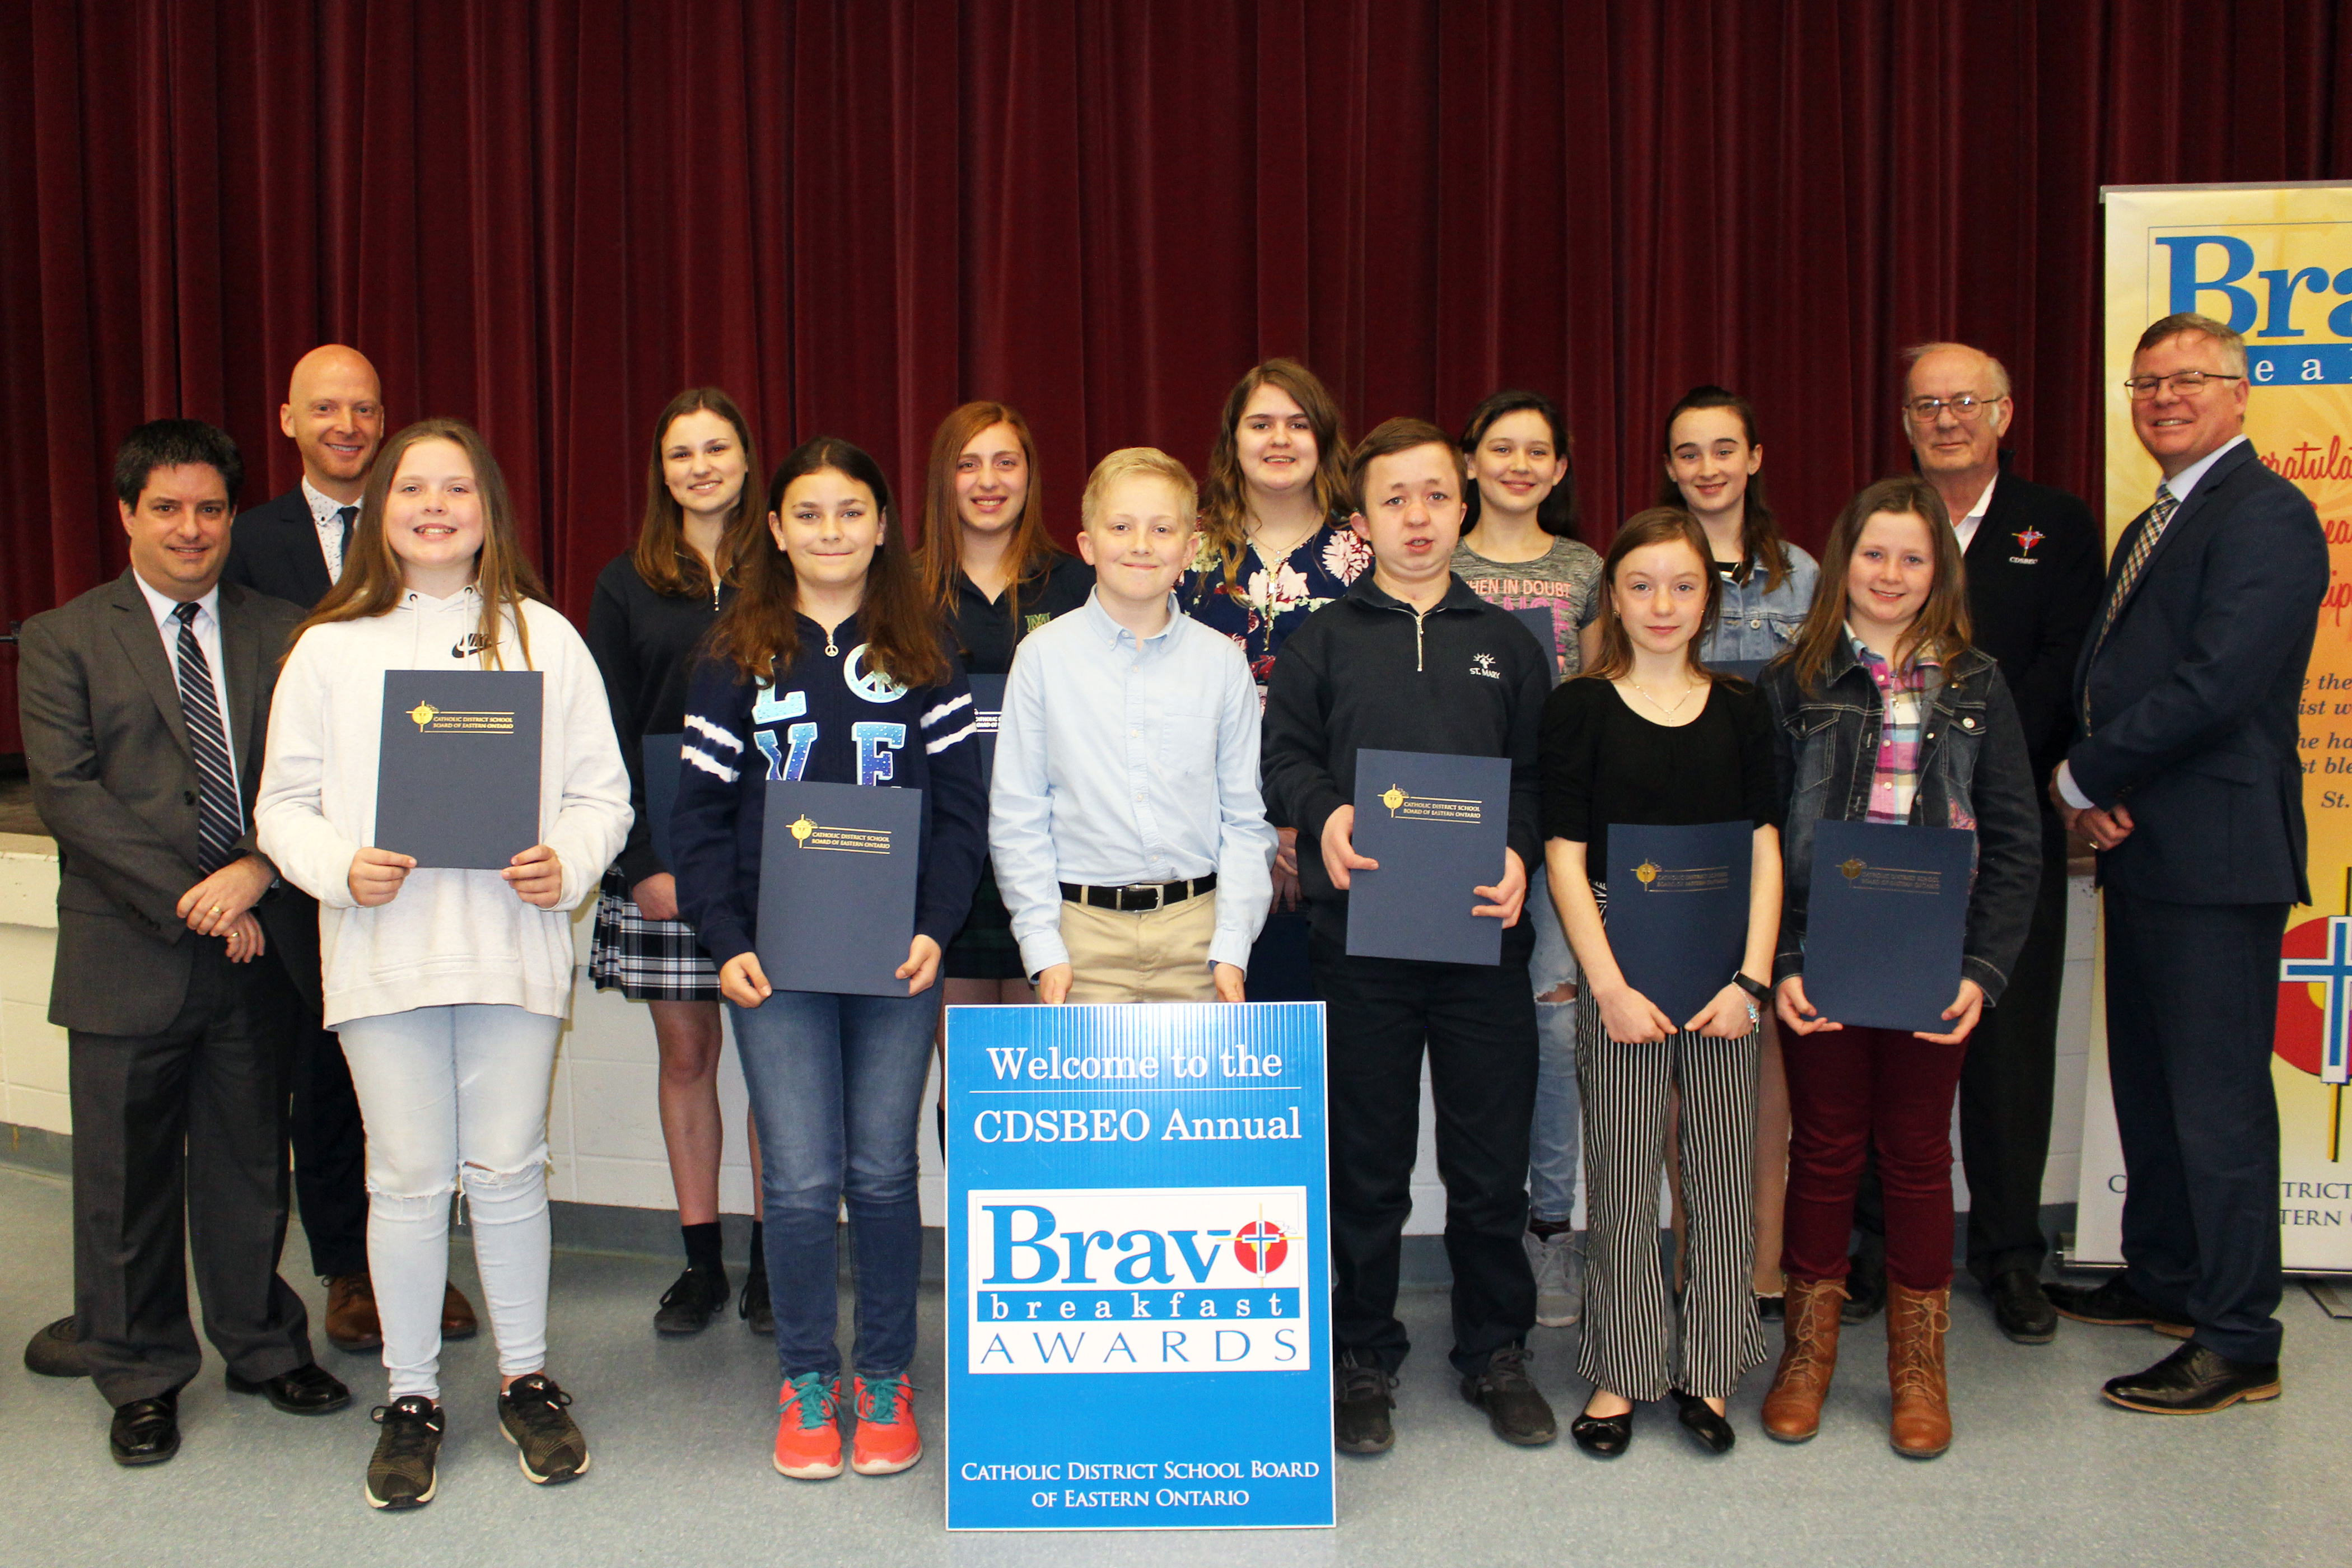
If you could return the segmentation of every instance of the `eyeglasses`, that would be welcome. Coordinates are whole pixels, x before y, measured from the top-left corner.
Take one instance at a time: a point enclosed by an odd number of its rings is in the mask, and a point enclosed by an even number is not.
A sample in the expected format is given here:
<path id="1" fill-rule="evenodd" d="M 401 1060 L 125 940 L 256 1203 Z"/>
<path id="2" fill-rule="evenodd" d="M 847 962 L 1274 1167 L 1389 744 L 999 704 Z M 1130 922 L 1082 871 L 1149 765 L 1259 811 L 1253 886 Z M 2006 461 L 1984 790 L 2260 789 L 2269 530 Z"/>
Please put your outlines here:
<path id="1" fill-rule="evenodd" d="M 2135 401 L 2146 401 L 2158 395 L 2159 389 L 2168 384 L 2176 395 L 2191 396 L 2201 391 L 2210 382 L 2243 381 L 2243 376 L 2189 370 L 2161 376 L 2142 376 L 2127 379 L 2124 384 L 2131 399 Z"/>
<path id="2" fill-rule="evenodd" d="M 1944 411 L 1948 409 L 1957 419 L 1963 422 L 1972 422 L 1980 416 L 1982 411 L 1988 405 L 2000 401 L 2000 397 L 1980 399 L 1972 395 L 1963 394 L 1952 398 L 1922 397 L 1906 402 L 1901 405 L 1913 421 L 1923 426 L 1934 424 Z"/>

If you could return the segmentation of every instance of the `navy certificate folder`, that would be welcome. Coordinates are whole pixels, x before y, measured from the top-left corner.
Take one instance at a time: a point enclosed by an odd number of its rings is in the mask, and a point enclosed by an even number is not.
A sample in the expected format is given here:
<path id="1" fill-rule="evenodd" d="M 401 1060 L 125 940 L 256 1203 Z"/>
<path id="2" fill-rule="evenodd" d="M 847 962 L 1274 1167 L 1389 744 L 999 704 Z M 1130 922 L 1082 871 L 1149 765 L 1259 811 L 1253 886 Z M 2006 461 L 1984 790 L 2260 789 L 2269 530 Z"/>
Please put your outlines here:
<path id="1" fill-rule="evenodd" d="M 1354 871 L 1349 890 L 1347 952 L 1352 955 L 1492 965 L 1500 962 L 1501 920 L 1469 913 L 1482 900 L 1472 889 L 1498 883 L 1504 870 L 1512 767 L 1508 759 L 1384 751 L 1367 748 L 1358 752 L 1353 843 L 1358 854 L 1380 861 L 1380 869 Z"/>
<path id="2" fill-rule="evenodd" d="M 772 989 L 905 997 L 908 983 L 894 973 L 907 961 L 915 921 L 922 793 L 918 789 L 770 780 L 767 793 L 755 945 L 761 966 Z"/>
<path id="3" fill-rule="evenodd" d="M 1703 1010 L 1729 981 L 1746 954 L 1754 828 L 1748 820 L 1672 826 L 1611 824 L 1608 828 L 1606 935 L 1626 983 L 1666 1014 L 1679 1028 Z"/>
<path id="4" fill-rule="evenodd" d="M 672 867 L 670 827 L 677 790 L 683 740 L 682 732 L 644 735 L 642 755 L 649 832 L 653 851 L 666 870 Z"/>
<path id="5" fill-rule="evenodd" d="M 968 680 L 975 709 L 975 740 L 979 742 L 984 782 L 992 780 L 992 765 L 1006 690 L 1007 677 L 1000 675 L 970 675 Z"/>
<path id="6" fill-rule="evenodd" d="M 1561 676 L 1555 636 L 1553 610 L 1546 605 L 1515 609 L 1508 612 L 1528 628 L 1538 640 L 1549 662 L 1554 687 L 1560 683 Z"/>
<path id="7" fill-rule="evenodd" d="M 1821 1016 L 1838 1023 L 1941 1035 L 1953 1027 L 1941 1015 L 1958 996 L 1976 837 L 1968 829 L 1823 821 L 1817 826 L 1812 855 L 1803 974 L 1806 995 Z"/>
<path id="8" fill-rule="evenodd" d="M 420 868 L 506 869 L 515 855 L 541 842 L 540 799 L 544 679 L 537 670 L 386 670 L 384 678 L 373 847 L 414 857 Z"/>

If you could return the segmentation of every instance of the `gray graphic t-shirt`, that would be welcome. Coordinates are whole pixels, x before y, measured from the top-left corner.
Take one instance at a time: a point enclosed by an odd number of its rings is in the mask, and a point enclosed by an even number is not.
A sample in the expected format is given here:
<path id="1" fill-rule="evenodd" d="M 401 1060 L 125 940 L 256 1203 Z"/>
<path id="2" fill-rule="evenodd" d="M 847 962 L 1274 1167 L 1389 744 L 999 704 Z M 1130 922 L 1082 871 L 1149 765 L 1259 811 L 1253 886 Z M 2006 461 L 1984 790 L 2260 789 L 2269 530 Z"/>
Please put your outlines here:
<path id="1" fill-rule="evenodd" d="M 1591 547 L 1568 538 L 1555 538 L 1547 554 L 1526 562 L 1496 562 L 1477 553 L 1467 542 L 1457 545 L 1450 565 L 1481 598 L 1508 610 L 1548 608 L 1552 616 L 1554 651 L 1561 679 L 1580 673 L 1581 664 L 1577 634 L 1596 617 L 1601 559 Z"/>

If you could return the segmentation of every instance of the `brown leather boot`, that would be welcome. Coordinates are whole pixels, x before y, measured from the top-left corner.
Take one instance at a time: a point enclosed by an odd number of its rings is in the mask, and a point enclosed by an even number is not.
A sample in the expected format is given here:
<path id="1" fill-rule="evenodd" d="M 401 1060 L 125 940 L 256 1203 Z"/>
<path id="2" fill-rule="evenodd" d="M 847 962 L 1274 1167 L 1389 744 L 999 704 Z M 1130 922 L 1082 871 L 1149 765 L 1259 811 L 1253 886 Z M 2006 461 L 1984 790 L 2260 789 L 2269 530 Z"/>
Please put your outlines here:
<path id="1" fill-rule="evenodd" d="M 475 1336 L 479 1329 L 475 1310 L 466 1295 L 453 1283 L 445 1284 L 445 1297 L 441 1318 L 441 1336 L 445 1342 L 467 1339 Z"/>
<path id="2" fill-rule="evenodd" d="M 327 1338 L 335 1347 L 348 1352 L 359 1352 L 380 1348 L 383 1342 L 380 1318 L 370 1275 L 364 1271 L 331 1277 L 327 1280 L 327 1302 L 323 1326 Z"/>
<path id="3" fill-rule="evenodd" d="M 1784 1351 L 1761 1411 L 1766 1434 L 1781 1442 L 1807 1441 L 1818 1433 L 1821 1411 L 1835 1369 L 1845 1289 L 1843 1280 L 1804 1279 L 1790 1274 L 1784 1285 Z"/>
<path id="4" fill-rule="evenodd" d="M 1889 1441 L 1895 1451 L 1908 1458 L 1926 1459 L 1938 1457 L 1950 1447 L 1952 1430 L 1948 1408 L 1944 1349 L 1948 1324 L 1948 1287 L 1927 1292 L 1910 1290 L 1890 1280 L 1887 1309 L 1888 1369 L 1893 1398 Z"/>

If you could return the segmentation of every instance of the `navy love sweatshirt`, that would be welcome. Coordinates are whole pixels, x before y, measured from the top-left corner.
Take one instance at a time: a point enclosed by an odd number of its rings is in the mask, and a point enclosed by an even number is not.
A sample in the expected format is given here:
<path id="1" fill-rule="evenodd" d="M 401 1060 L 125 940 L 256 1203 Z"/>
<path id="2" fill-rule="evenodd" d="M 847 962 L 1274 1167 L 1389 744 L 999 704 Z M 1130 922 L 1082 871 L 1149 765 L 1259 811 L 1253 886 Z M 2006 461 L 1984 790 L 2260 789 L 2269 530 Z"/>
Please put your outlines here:
<path id="1" fill-rule="evenodd" d="M 1269 814 L 1298 826 L 1300 878 L 1314 929 L 1335 942 L 1346 941 L 1347 894 L 1331 884 L 1320 853 L 1320 836 L 1332 811 L 1355 800 L 1357 752 L 1362 748 L 1510 759 L 1513 767 L 1506 846 L 1517 852 L 1530 877 L 1541 862 L 1538 759 L 1540 716 L 1550 689 L 1551 658 L 1516 616 L 1480 598 L 1456 574 L 1439 605 L 1423 615 L 1381 590 L 1368 571 L 1341 597 L 1316 612 L 1286 640 L 1269 685 L 1260 765 Z M 1505 931 L 1506 957 L 1524 957 L 1534 928 L 1525 918 Z"/>
<path id="2" fill-rule="evenodd" d="M 827 655 L 827 634 L 813 621 L 800 616 L 798 657 L 781 679 L 752 683 L 730 662 L 703 660 L 694 668 L 684 714 L 685 743 L 671 834 L 680 912 L 719 965 L 754 949 L 766 790 L 770 779 L 913 788 L 923 792 L 915 934 L 928 935 L 944 949 L 966 918 L 986 851 L 987 803 L 970 689 L 961 667 L 950 658 L 949 679 L 939 685 L 908 689 L 869 668 L 855 619 L 837 629 L 838 653 Z"/>

